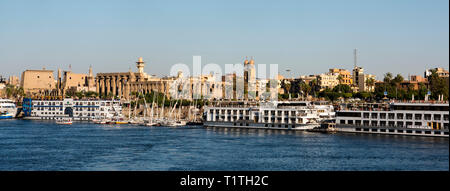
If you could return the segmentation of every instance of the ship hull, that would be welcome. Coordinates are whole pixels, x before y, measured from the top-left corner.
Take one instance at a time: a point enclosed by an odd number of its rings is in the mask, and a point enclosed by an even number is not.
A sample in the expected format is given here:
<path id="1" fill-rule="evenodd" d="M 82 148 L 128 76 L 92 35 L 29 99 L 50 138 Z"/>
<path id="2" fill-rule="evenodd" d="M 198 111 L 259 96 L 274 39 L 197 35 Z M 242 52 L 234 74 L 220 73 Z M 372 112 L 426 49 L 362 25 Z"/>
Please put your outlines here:
<path id="1" fill-rule="evenodd" d="M 417 136 L 440 137 L 444 137 L 449 138 L 449 131 L 447 130 L 430 129 L 410 128 L 387 127 L 362 126 L 341 125 L 337 125 L 336 128 L 337 132 L 348 133 L 374 134 L 396 135 Z"/>
<path id="2" fill-rule="evenodd" d="M 241 122 L 204 122 L 204 126 L 207 127 L 214 127 L 231 128 L 235 128 L 256 129 L 265 129 L 286 130 L 301 131 L 310 130 L 320 126 L 320 124 L 283 124 L 265 123 L 261 123 Z"/>

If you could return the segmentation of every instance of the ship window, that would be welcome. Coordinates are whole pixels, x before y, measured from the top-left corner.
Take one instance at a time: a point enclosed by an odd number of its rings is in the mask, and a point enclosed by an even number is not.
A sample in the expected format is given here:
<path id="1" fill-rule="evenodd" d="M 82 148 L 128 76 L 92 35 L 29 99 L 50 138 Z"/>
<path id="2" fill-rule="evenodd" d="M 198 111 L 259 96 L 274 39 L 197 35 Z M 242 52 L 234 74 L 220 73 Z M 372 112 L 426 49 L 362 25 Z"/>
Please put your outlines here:
<path id="1" fill-rule="evenodd" d="M 344 117 L 361 117 L 361 113 L 359 112 L 339 112 L 338 111 L 337 116 Z"/>
<path id="2" fill-rule="evenodd" d="M 380 119 L 386 119 L 386 113 L 380 113 Z"/>
<path id="3" fill-rule="evenodd" d="M 415 114 L 415 120 L 421 120 L 422 118 L 422 114 Z"/>
<path id="4" fill-rule="evenodd" d="M 355 120 L 355 125 L 361 125 L 361 120 Z"/>
<path id="5" fill-rule="evenodd" d="M 354 130 L 358 131 L 361 131 L 361 128 L 357 128 Z"/>
<path id="6" fill-rule="evenodd" d="M 392 127 L 395 126 L 395 122 L 393 121 L 389 121 L 388 124 L 388 126 Z"/>
<path id="7" fill-rule="evenodd" d="M 348 120 L 348 124 L 353 124 L 353 120 Z"/>
<path id="8" fill-rule="evenodd" d="M 369 121 L 368 120 L 364 120 L 363 122 L 364 126 L 368 126 L 369 125 Z"/>
<path id="9" fill-rule="evenodd" d="M 403 122 L 397 122 L 397 126 L 402 127 L 403 127 Z"/>
<path id="10" fill-rule="evenodd" d="M 422 122 L 415 122 L 416 127 L 417 126 L 421 126 L 422 124 Z"/>
<path id="11" fill-rule="evenodd" d="M 377 113 L 372 113 L 371 117 L 374 119 L 377 119 Z"/>
<path id="12" fill-rule="evenodd" d="M 398 113 L 397 115 L 397 119 L 403 119 L 403 114 L 402 113 Z"/>
<path id="13" fill-rule="evenodd" d="M 392 133 L 396 131 L 392 129 L 391 129 L 387 130 Z"/>
<path id="14" fill-rule="evenodd" d="M 380 132 L 386 132 L 386 129 L 380 129 Z"/>
<path id="15" fill-rule="evenodd" d="M 340 124 L 345 124 L 345 120 L 340 120 Z"/>
<path id="16" fill-rule="evenodd" d="M 365 118 L 369 118 L 370 113 L 369 115 L 369 113 L 364 113 L 363 116 Z"/>
<path id="17" fill-rule="evenodd" d="M 397 130 L 398 133 L 403 133 L 403 130 Z"/>
<path id="18" fill-rule="evenodd" d="M 424 117 L 425 120 L 431 120 L 431 114 L 425 114 Z"/>
<path id="19" fill-rule="evenodd" d="M 434 131 L 435 136 L 436 135 L 440 135 L 442 133 L 439 131 Z"/>
<path id="20" fill-rule="evenodd" d="M 395 114 L 393 113 L 389 113 L 388 116 L 389 119 L 394 119 L 395 118 Z"/>
<path id="21" fill-rule="evenodd" d="M 406 114 L 406 119 L 411 120 L 412 118 L 412 114 Z"/>
<path id="22" fill-rule="evenodd" d="M 439 114 L 434 114 L 434 120 L 441 120 L 441 115 Z"/>
<path id="23" fill-rule="evenodd" d="M 418 134 L 422 134 L 422 131 L 414 131 Z"/>
<path id="24" fill-rule="evenodd" d="M 386 126 L 386 121 L 380 121 L 380 126 Z"/>
<path id="25" fill-rule="evenodd" d="M 444 114 L 444 119 L 445 121 L 449 121 L 449 115 L 448 114 Z"/>
<path id="26" fill-rule="evenodd" d="M 407 130 L 406 133 L 412 133 L 412 130 Z"/>
<path id="27" fill-rule="evenodd" d="M 370 130 L 367 128 L 362 129 L 367 132 Z"/>

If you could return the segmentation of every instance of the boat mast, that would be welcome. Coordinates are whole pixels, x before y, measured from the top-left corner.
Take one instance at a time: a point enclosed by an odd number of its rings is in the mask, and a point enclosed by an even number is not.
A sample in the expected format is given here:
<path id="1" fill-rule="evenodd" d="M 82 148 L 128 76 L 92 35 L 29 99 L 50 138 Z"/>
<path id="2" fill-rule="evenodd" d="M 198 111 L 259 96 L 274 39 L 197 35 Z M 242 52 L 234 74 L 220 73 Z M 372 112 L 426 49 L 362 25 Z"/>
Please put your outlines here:
<path id="1" fill-rule="evenodd" d="M 153 112 L 155 97 L 155 93 L 153 92 L 152 91 L 153 95 L 152 105 L 151 112 L 151 123 L 153 123 Z"/>
<path id="2" fill-rule="evenodd" d="M 165 103 L 165 95 L 163 95 L 162 109 L 161 112 L 161 119 L 165 118 L 164 117 L 164 113 Z"/>

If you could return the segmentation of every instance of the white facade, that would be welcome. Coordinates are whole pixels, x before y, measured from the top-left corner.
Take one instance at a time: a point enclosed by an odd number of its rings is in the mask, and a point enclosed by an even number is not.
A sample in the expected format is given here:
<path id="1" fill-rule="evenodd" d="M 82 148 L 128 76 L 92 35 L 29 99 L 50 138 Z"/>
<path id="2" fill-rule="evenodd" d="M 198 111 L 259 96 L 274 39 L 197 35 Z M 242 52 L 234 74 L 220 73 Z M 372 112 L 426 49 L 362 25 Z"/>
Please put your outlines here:
<path id="1" fill-rule="evenodd" d="M 441 133 L 448 136 L 449 122 L 448 104 L 408 103 L 391 103 L 389 106 L 383 109 L 343 109 L 337 112 L 336 117 L 336 125 L 343 127 L 364 127 L 371 128 L 369 127 L 389 128 L 393 132 L 399 132 L 403 133 L 405 129 L 410 129 L 409 132 L 413 133 L 413 129 L 424 134 L 431 134 L 432 131 L 438 131 L 440 135 Z M 373 130 L 379 132 L 376 128 Z"/>
<path id="2" fill-rule="evenodd" d="M 31 117 L 52 117 L 59 116 L 64 117 L 71 116 L 75 118 L 109 118 L 122 115 L 122 109 L 121 104 L 119 100 L 81 100 L 65 99 L 63 100 L 33 100 L 32 103 Z"/>
<path id="3" fill-rule="evenodd" d="M 249 123 L 258 124 L 262 124 L 263 127 L 290 127 L 295 128 L 296 126 L 309 125 L 318 125 L 322 120 L 334 118 L 333 106 L 329 105 L 312 105 L 308 102 L 279 102 L 273 103 L 271 102 L 265 103 L 260 102 L 260 106 L 252 106 L 248 107 L 243 105 L 227 107 L 228 106 L 208 107 L 205 108 L 207 122 L 244 122 L 248 125 Z"/>

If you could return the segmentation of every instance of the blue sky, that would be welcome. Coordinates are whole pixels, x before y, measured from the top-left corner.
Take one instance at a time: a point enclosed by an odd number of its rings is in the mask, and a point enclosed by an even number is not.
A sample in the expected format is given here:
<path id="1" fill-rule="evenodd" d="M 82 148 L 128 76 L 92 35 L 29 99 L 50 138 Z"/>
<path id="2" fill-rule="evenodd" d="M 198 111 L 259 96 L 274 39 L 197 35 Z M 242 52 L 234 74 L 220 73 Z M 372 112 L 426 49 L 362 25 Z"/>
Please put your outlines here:
<path id="1" fill-rule="evenodd" d="M 443 67 L 448 69 L 449 57 L 449 0 L 355 0 L 237 1 L 129 1 L 91 0 L 87 1 L 7 0 L 0 0 L 0 76 L 19 75 L 26 69 L 67 69 L 70 64 L 74 72 L 87 72 L 89 65 L 93 66 L 94 72 L 112 72 L 127 71 L 130 67 L 134 70 L 137 57 L 142 56 L 147 63 L 145 72 L 161 76 L 168 73 L 171 66 L 177 63 L 192 65 L 192 55 L 202 55 L 202 64 L 215 63 L 222 65 L 242 62 L 245 56 L 254 56 L 257 64 L 279 64 L 279 70 L 283 75 L 285 69 L 292 69 L 291 75 L 321 74 L 334 67 L 351 69 L 353 65 L 353 48 L 359 49 L 359 65 L 365 68 L 366 73 L 376 74 L 379 80 L 385 72 L 421 75 L 426 68 Z"/>

